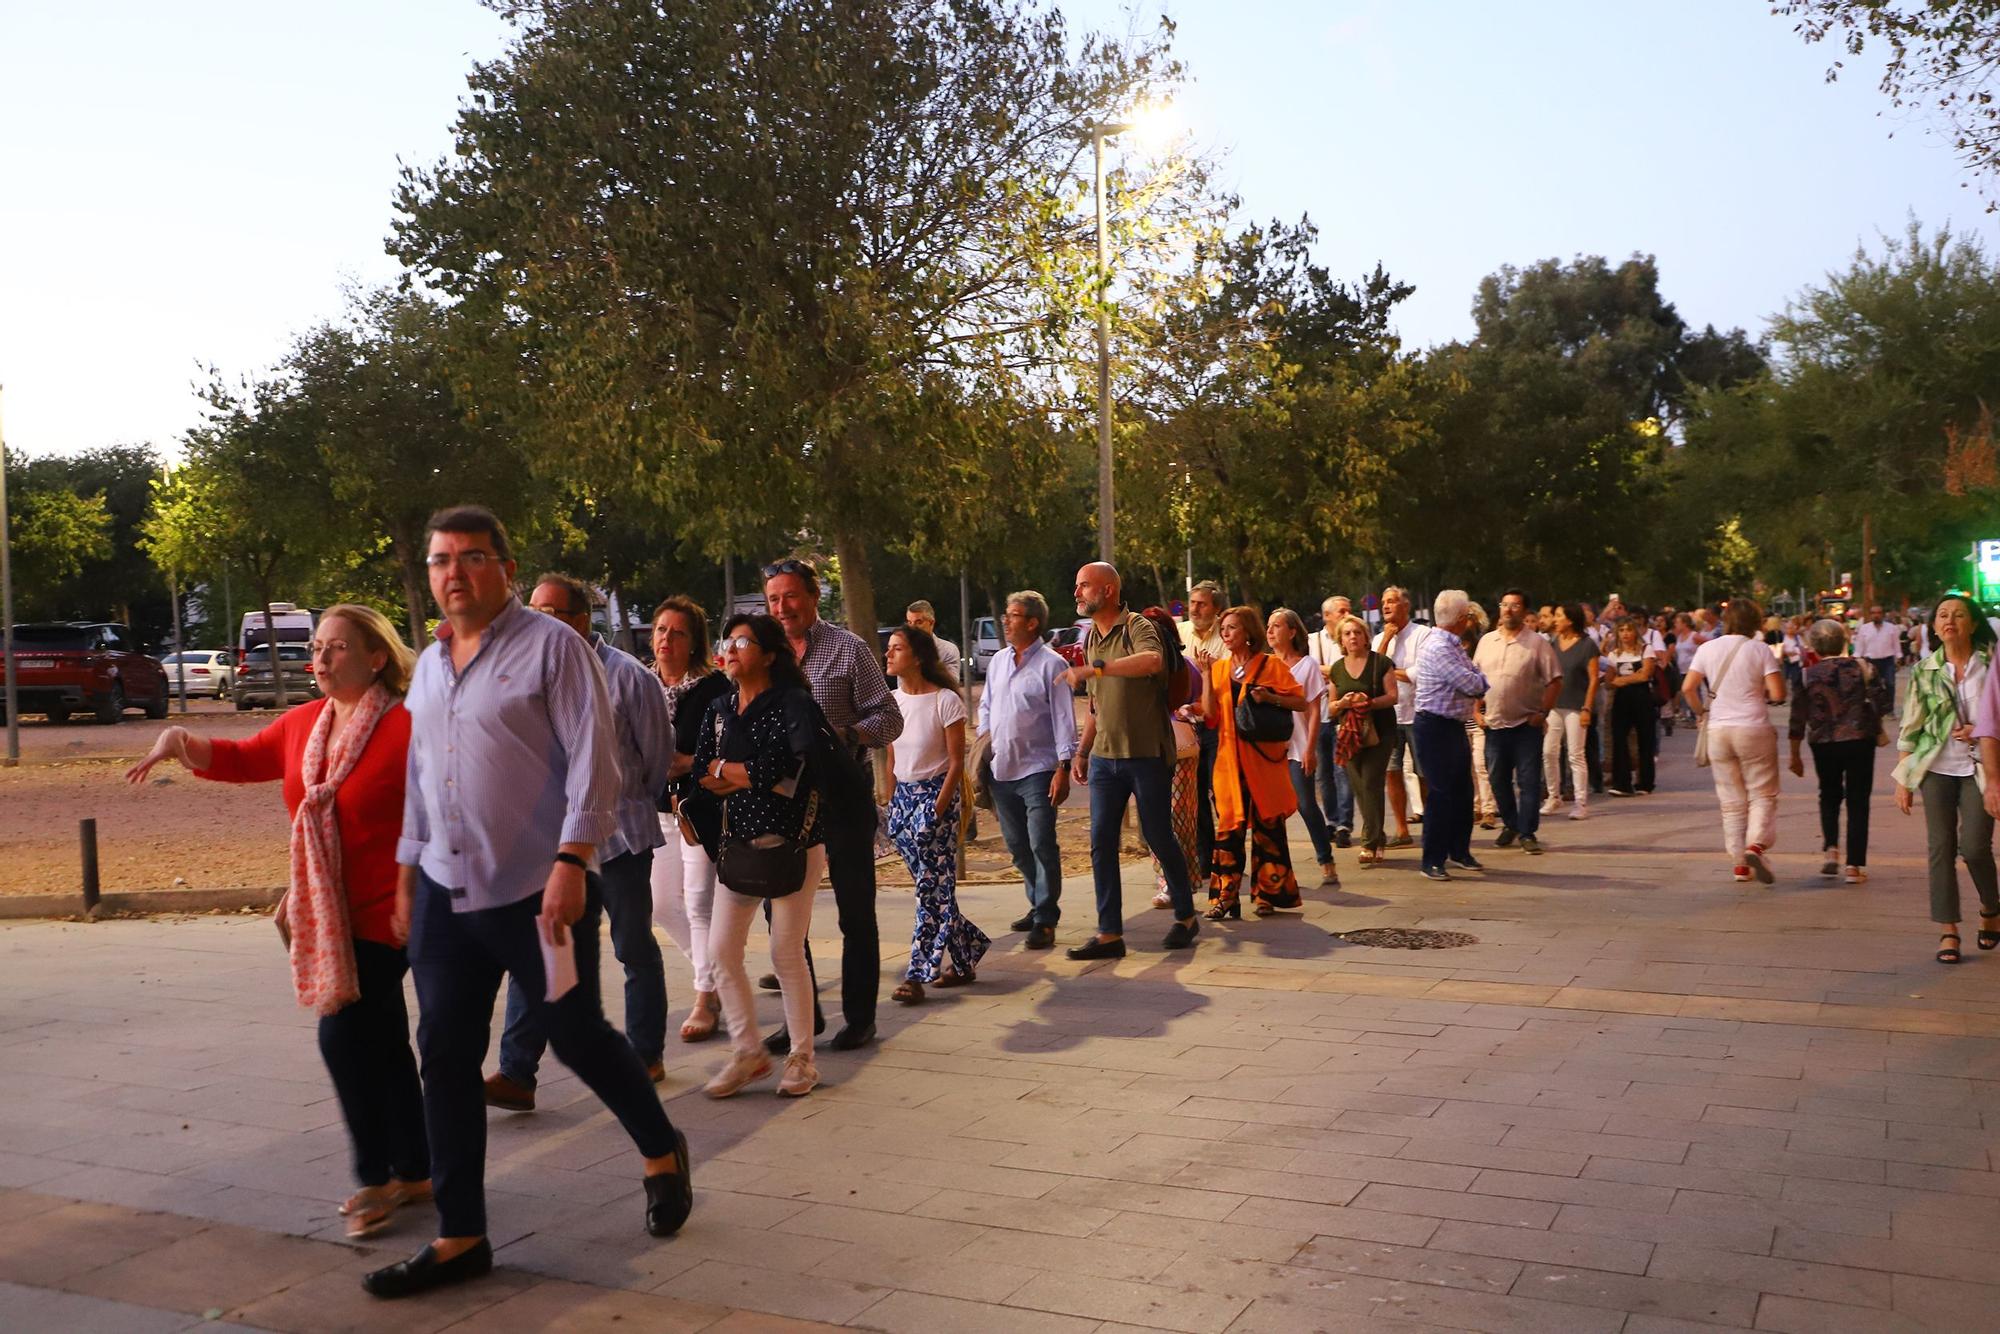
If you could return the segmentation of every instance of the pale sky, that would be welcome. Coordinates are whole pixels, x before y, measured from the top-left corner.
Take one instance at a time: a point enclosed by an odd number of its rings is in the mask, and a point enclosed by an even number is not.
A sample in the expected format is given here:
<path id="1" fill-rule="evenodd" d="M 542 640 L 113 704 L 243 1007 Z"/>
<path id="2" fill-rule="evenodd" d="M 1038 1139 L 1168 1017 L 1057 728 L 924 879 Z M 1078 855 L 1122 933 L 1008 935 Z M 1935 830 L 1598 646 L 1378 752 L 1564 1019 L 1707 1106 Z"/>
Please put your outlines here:
<path id="1" fill-rule="evenodd" d="M 1530 0 L 1176 0 L 1177 47 L 1196 79 L 1173 114 L 1225 159 L 1223 182 L 1242 196 L 1245 220 L 1310 214 L 1323 230 L 1318 256 L 1342 277 L 1382 264 L 1418 288 L 1399 324 L 1415 348 L 1468 335 L 1474 286 L 1496 267 L 1585 254 L 1657 254 L 1665 294 L 1691 323 L 1759 329 L 1793 294 L 1911 215 L 1991 240 L 1995 227 L 1940 136 L 1886 117 L 1869 68 L 1824 84 L 1829 48 L 1806 48 L 1762 0 Z M 0 375 L 9 447 L 42 454 L 131 441 L 167 446 L 199 418 L 192 385 L 212 363 L 234 376 L 270 365 L 298 331 L 340 310 L 344 286 L 394 275 L 384 247 L 399 159 L 427 163 L 449 148 L 448 128 L 470 64 L 500 52 L 505 26 L 470 0 L 196 0 L 180 5 L 104 0 L 88 5 L 11 5 L 0 31 Z M 1072 25 L 1126 29 L 1126 2 L 1069 0 Z"/>

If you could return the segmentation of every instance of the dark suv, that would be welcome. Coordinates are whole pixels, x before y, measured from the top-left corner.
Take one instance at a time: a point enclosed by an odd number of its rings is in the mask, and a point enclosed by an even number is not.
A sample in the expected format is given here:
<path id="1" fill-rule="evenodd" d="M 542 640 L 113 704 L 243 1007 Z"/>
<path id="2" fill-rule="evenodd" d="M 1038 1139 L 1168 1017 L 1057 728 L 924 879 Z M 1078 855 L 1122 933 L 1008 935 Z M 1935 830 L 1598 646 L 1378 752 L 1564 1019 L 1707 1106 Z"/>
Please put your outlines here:
<path id="1" fill-rule="evenodd" d="M 259 645 L 244 650 L 233 682 L 232 697 L 239 712 L 260 704 L 275 706 L 277 702 L 267 647 Z M 312 669 L 311 653 L 308 644 L 280 642 L 278 652 L 288 705 L 308 701 L 319 696 L 317 681 Z"/>
<path id="2" fill-rule="evenodd" d="M 149 718 L 166 718 L 171 693 L 163 666 L 136 650 L 129 627 L 117 623 L 55 622 L 16 625 L 13 629 L 16 662 L 18 705 L 21 713 L 44 713 L 52 723 L 66 723 L 74 712 L 92 712 L 99 722 L 117 723 L 129 708 L 142 707 Z"/>

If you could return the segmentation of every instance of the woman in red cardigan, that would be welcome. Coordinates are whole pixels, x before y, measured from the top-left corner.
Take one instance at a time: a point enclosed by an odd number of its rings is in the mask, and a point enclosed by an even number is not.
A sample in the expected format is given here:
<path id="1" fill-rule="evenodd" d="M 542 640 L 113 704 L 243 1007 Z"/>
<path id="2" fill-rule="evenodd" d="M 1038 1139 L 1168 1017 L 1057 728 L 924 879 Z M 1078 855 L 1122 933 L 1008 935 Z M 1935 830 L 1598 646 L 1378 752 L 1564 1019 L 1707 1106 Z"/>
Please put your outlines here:
<path id="1" fill-rule="evenodd" d="M 140 784 L 156 764 L 171 757 L 201 778 L 240 783 L 279 781 L 292 819 L 290 884 L 276 915 L 290 953 L 295 989 L 302 1004 L 319 1012 L 318 1041 L 349 1128 L 360 1189 L 342 1205 L 350 1238 L 381 1232 L 401 1205 L 431 1198 L 430 1168 L 417 1065 L 410 1046 L 403 983 L 408 958 L 390 923 L 398 875 L 394 858 L 402 824 L 409 717 L 401 702 L 415 658 L 386 617 L 366 607 L 342 604 L 323 613 L 312 644 L 313 670 L 323 698 L 294 707 L 248 740 L 209 739 L 178 726 L 165 728 L 148 755 L 126 772 L 129 781 Z"/>

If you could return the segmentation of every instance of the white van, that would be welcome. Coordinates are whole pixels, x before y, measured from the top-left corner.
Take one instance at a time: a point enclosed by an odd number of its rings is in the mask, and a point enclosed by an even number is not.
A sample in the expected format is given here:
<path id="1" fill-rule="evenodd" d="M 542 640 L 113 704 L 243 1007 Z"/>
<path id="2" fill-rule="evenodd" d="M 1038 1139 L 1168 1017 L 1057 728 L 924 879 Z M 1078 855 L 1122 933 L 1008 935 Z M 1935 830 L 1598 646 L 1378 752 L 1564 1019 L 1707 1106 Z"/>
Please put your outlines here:
<path id="1" fill-rule="evenodd" d="M 316 614 L 311 608 L 300 608 L 288 602 L 275 602 L 270 605 L 270 631 L 279 644 L 310 644 L 316 626 Z M 266 612 L 262 607 L 243 614 L 238 643 L 240 650 L 246 656 L 267 642 Z"/>

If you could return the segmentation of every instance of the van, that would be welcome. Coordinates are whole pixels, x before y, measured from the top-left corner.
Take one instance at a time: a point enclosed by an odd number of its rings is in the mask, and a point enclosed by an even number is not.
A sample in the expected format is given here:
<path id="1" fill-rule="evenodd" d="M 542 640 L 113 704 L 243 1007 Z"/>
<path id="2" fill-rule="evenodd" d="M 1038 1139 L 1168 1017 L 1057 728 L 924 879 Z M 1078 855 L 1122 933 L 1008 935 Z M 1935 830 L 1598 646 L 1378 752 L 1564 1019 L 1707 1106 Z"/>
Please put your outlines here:
<path id="1" fill-rule="evenodd" d="M 231 690 L 236 709 L 242 711 L 263 704 L 277 705 L 279 692 L 270 666 L 270 643 L 275 640 L 287 704 L 306 701 L 318 696 L 317 678 L 313 675 L 309 645 L 316 630 L 317 612 L 288 603 L 270 603 L 269 626 L 263 608 L 244 613 L 238 642 L 240 656 Z"/>

